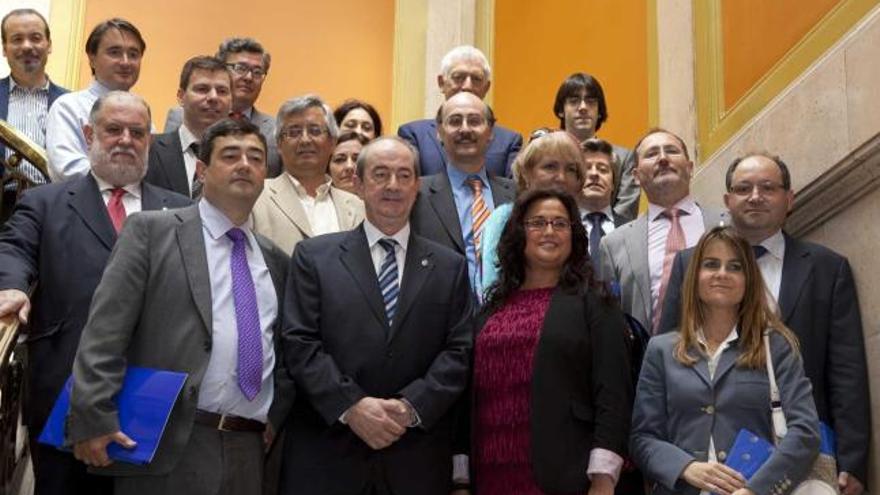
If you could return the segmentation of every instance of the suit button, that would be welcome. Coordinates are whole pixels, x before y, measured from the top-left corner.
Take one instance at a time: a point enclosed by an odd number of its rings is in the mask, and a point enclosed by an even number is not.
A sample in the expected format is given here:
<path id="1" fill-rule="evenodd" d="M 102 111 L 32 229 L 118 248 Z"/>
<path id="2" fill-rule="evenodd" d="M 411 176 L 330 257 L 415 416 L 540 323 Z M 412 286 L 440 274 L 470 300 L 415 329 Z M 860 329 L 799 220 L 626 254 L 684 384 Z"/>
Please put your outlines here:
<path id="1" fill-rule="evenodd" d="M 709 405 L 704 408 L 704 412 L 709 415 L 714 414 L 715 410 L 715 409 L 713 405 Z"/>
<path id="2" fill-rule="evenodd" d="M 724 462 L 725 461 L 727 457 L 727 453 L 724 451 L 720 451 L 717 456 L 718 460 L 722 462 Z"/>
<path id="3" fill-rule="evenodd" d="M 391 351 L 387 351 L 386 356 L 389 358 L 393 358 L 393 352 Z"/>

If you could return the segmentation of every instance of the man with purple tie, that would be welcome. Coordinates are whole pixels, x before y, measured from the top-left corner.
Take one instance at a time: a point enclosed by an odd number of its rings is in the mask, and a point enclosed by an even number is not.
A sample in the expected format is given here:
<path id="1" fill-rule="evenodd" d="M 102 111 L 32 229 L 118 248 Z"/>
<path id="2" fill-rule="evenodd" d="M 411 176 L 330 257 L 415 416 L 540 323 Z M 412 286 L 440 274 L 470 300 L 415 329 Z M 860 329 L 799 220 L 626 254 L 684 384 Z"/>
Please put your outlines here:
<path id="1" fill-rule="evenodd" d="M 268 240 L 251 231 L 249 216 L 254 202 L 261 192 L 266 174 L 266 143 L 258 128 L 249 122 L 226 119 L 211 126 L 203 135 L 197 167 L 204 186 L 202 201 L 190 208 L 132 216 L 127 220 L 95 295 L 74 365 L 74 381 L 67 434 L 76 456 L 99 473 L 114 476 L 116 494 L 186 493 L 191 494 L 250 494 L 262 483 L 263 451 L 293 400 L 293 389 L 280 365 L 284 362 L 275 347 L 277 322 L 288 257 Z M 140 366 L 188 373 L 186 384 L 173 410 L 153 462 L 144 466 L 113 463 L 105 449 L 112 441 L 128 447 L 134 442 L 120 428 L 114 397 L 120 389 L 126 366 Z"/>

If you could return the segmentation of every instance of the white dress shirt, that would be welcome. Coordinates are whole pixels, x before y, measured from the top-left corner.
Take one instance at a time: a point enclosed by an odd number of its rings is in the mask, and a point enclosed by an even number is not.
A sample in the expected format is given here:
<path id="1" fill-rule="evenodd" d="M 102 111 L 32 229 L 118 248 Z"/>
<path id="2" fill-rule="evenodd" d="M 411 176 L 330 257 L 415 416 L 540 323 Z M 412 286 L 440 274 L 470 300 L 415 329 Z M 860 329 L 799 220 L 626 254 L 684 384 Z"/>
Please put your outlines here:
<path id="1" fill-rule="evenodd" d="M 660 290 L 667 239 L 671 226 L 671 220 L 662 214 L 665 208 L 649 203 L 648 208 L 648 256 L 651 284 L 652 307 L 656 308 Z M 682 210 L 679 220 L 685 239 L 685 248 L 693 247 L 699 240 L 705 230 L 702 212 L 691 196 L 686 196 L 673 207 Z"/>
<path id="2" fill-rule="evenodd" d="M 199 203 L 199 208 L 207 257 L 212 299 L 212 350 L 199 392 L 198 408 L 209 412 L 233 415 L 265 422 L 274 394 L 273 372 L 275 363 L 272 326 L 276 319 L 278 311 L 277 296 L 267 265 L 250 227 L 250 220 L 243 225 L 237 227 L 218 209 L 203 198 Z M 240 228 L 246 235 L 248 243 L 246 250 L 248 262 L 256 293 L 262 339 L 263 370 L 261 391 L 249 402 L 239 387 L 237 374 L 238 354 L 238 333 L 232 284 L 232 275 L 230 266 L 233 243 L 225 234 L 234 227 Z"/>
<path id="3" fill-rule="evenodd" d="M 756 261 L 761 272 L 771 300 L 772 306 L 776 308 L 780 290 L 785 250 L 785 239 L 781 230 L 772 235 L 759 244 L 767 249 L 767 253 Z"/>
<path id="4" fill-rule="evenodd" d="M 142 194 L 141 183 L 139 182 L 122 187 L 126 192 L 122 197 L 122 202 L 125 209 L 126 217 L 132 214 L 142 211 Z M 112 190 L 116 188 L 93 173 L 92 175 L 96 181 L 106 207 L 112 196 Z"/>
<path id="5" fill-rule="evenodd" d="M 601 226 L 605 236 L 606 235 L 614 231 L 615 227 L 612 208 L 609 206 L 600 211 L 605 215 L 605 219 L 602 222 Z M 586 230 L 587 238 L 589 239 L 592 228 L 592 224 L 586 216 L 592 212 L 582 209 L 579 210 L 582 223 Z"/>
<path id="6" fill-rule="evenodd" d="M 340 231 L 338 216 L 331 192 L 331 184 L 332 180 L 329 175 L 325 177 L 325 182 L 316 188 L 316 195 L 313 197 L 308 194 L 305 188 L 298 179 L 286 172 L 286 176 L 290 179 L 296 193 L 297 198 L 301 203 L 312 231 L 312 236 L 336 232 Z"/>
<path id="7" fill-rule="evenodd" d="M 84 175 L 90 171 L 90 164 L 88 158 L 87 145 L 82 128 L 88 121 L 88 117 L 93 105 L 98 98 L 108 93 L 110 89 L 100 84 L 97 80 L 93 80 L 89 87 L 83 90 L 62 95 L 56 99 L 49 110 L 46 126 L 46 147 L 48 155 L 49 175 L 53 182 L 59 182 L 80 175 Z"/>
<path id="8" fill-rule="evenodd" d="M 197 157 L 194 150 L 190 147 L 194 143 L 198 143 L 201 141 L 190 131 L 189 131 L 185 124 L 181 124 L 178 130 L 186 173 L 188 187 L 191 192 L 192 190 L 193 180 L 196 170 L 196 163 Z"/>

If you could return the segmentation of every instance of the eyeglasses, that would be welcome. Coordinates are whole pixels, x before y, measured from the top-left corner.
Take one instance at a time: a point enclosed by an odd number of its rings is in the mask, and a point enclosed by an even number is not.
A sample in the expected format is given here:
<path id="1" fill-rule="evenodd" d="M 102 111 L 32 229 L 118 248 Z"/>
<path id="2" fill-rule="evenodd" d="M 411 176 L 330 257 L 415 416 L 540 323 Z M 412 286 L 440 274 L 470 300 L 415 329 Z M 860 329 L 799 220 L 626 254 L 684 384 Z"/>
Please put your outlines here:
<path id="1" fill-rule="evenodd" d="M 369 178 L 375 183 L 379 185 L 384 186 L 390 183 L 393 177 L 395 178 L 398 185 L 406 187 L 413 184 L 416 178 L 412 170 L 404 169 L 400 169 L 394 172 L 387 168 L 375 168 L 369 172 Z"/>
<path id="2" fill-rule="evenodd" d="M 761 196 L 775 195 L 777 193 L 786 189 L 784 185 L 778 183 L 766 182 L 755 184 L 745 182 L 731 185 L 730 192 L 737 196 L 744 197 L 751 196 L 756 187 Z"/>
<path id="3" fill-rule="evenodd" d="M 481 127 L 487 124 L 487 120 L 483 115 L 477 114 L 471 114 L 466 116 L 459 114 L 449 116 L 444 122 L 444 125 L 453 129 L 460 129 L 466 123 L 469 128 Z"/>
<path id="4" fill-rule="evenodd" d="M 573 107 L 578 107 L 583 102 L 587 107 L 598 106 L 598 98 L 590 96 L 569 96 L 564 99 L 565 105 Z"/>
<path id="5" fill-rule="evenodd" d="M 476 73 L 458 72 L 453 72 L 449 77 L 456 85 L 460 86 L 464 84 L 469 77 L 472 85 L 477 86 L 482 85 L 485 79 L 481 74 Z"/>
<path id="6" fill-rule="evenodd" d="M 244 76 L 251 72 L 253 78 L 257 79 L 261 79 L 267 74 L 262 67 L 252 66 L 245 63 L 239 63 L 226 63 L 226 68 L 232 71 L 236 74 L 240 76 Z"/>
<path id="7" fill-rule="evenodd" d="M 316 139 L 322 136 L 327 131 L 326 127 L 318 125 L 309 125 L 304 127 L 298 126 L 294 126 L 283 128 L 279 133 L 279 137 L 294 140 L 302 138 L 306 134 L 310 137 Z"/>
<path id="8" fill-rule="evenodd" d="M 554 232 L 562 232 L 570 230 L 572 226 L 572 222 L 570 220 L 563 218 L 557 218 L 549 219 L 542 217 L 532 217 L 524 221 L 524 224 L 527 230 L 534 232 L 543 232 L 549 224 Z"/>

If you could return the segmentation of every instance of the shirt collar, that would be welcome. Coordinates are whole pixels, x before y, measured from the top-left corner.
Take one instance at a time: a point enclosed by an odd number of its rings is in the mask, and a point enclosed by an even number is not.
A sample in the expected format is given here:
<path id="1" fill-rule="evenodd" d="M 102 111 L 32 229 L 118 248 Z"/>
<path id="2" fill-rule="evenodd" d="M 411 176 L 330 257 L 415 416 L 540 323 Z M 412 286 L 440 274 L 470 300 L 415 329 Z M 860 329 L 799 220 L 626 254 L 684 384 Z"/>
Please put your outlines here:
<path id="1" fill-rule="evenodd" d="M 691 216 L 696 213 L 698 207 L 692 196 L 687 195 L 672 207 L 682 210 Z M 648 202 L 648 220 L 651 222 L 655 221 L 667 208 L 662 207 L 658 205 Z"/>
<path id="2" fill-rule="evenodd" d="M 104 95 L 110 92 L 111 90 L 96 79 L 93 80 L 89 87 L 85 90 L 99 97 Z"/>
<path id="3" fill-rule="evenodd" d="M 446 166 L 449 179 L 453 187 L 458 188 L 466 186 L 467 179 L 473 176 L 479 177 L 482 183 L 484 188 L 490 187 L 487 173 L 485 167 L 481 167 L 479 171 L 475 173 L 467 173 L 454 166 L 451 163 Z"/>
<path id="4" fill-rule="evenodd" d="M 330 176 L 325 174 L 325 182 L 317 187 L 315 198 L 317 200 L 322 200 L 329 194 L 332 180 Z M 289 178 L 297 193 L 301 197 L 306 197 L 308 194 L 301 182 L 298 179 L 288 172 L 284 173 Z"/>
<path id="5" fill-rule="evenodd" d="M 727 348 L 732 342 L 738 339 L 738 326 L 734 326 L 734 327 L 725 339 L 721 343 L 718 348 L 720 350 Z M 704 349 L 708 349 L 708 345 L 704 333 L 702 329 L 698 329 L 696 333 L 697 341 Z"/>
<path id="6" fill-rule="evenodd" d="M 51 83 L 47 75 L 45 85 L 33 89 L 22 86 L 17 83 L 12 75 L 9 75 L 9 87 L 10 95 L 14 89 L 19 88 L 25 91 L 48 91 L 50 87 Z"/>
<path id="7" fill-rule="evenodd" d="M 363 224 L 369 248 L 372 249 L 382 238 L 392 238 L 400 245 L 404 252 L 406 252 L 411 229 L 408 221 L 406 225 L 393 235 L 389 236 L 383 233 L 366 218 L 363 223 Z"/>
<path id="8" fill-rule="evenodd" d="M 602 221 L 613 221 L 613 213 L 612 209 L 610 205 L 603 209 L 598 211 L 604 214 L 606 218 Z M 594 212 L 581 208 L 579 209 L 582 220 L 586 220 L 587 215 Z"/>
<path id="9" fill-rule="evenodd" d="M 785 239 L 781 229 L 776 232 L 776 233 L 765 239 L 759 244 L 767 249 L 767 253 L 779 260 L 783 260 L 785 248 Z"/>
<path id="10" fill-rule="evenodd" d="M 245 232 L 249 245 L 251 240 L 251 234 L 252 222 L 250 218 L 242 225 L 236 225 L 219 209 L 210 203 L 206 198 L 202 197 L 198 204 L 201 219 L 203 225 L 206 229 L 211 237 L 215 240 L 226 235 L 229 230 L 233 228 L 240 228 Z"/>
<path id="11" fill-rule="evenodd" d="M 135 183 L 122 186 L 124 190 L 139 200 L 141 197 L 141 185 L 140 181 Z M 115 189 L 113 185 L 99 177 L 94 173 L 94 172 L 90 172 L 98 185 L 99 191 L 103 192 L 108 191 Z"/>
<path id="12" fill-rule="evenodd" d="M 194 136 L 194 134 L 187 128 L 185 124 L 181 124 L 178 131 L 181 143 L 182 151 L 185 152 L 189 149 L 192 144 L 200 142 L 200 140 Z"/>

